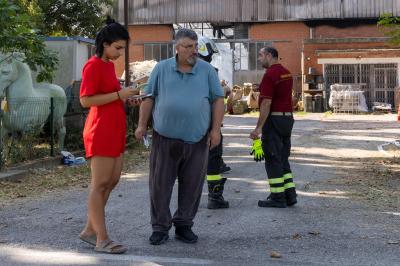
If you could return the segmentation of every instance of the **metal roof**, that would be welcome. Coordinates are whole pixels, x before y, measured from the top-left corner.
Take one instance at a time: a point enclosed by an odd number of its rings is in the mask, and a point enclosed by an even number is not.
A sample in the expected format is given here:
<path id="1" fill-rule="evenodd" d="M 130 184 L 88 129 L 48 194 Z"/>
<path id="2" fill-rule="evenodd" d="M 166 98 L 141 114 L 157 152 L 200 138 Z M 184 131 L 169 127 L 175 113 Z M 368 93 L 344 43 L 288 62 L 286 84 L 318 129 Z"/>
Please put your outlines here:
<path id="1" fill-rule="evenodd" d="M 128 0 L 129 4 L 129 24 L 165 24 L 199 22 L 211 22 L 215 23 L 228 22 L 232 23 L 237 22 L 257 22 L 280 21 L 297 21 L 310 20 L 333 19 L 360 18 L 377 18 L 384 13 L 390 13 L 396 16 L 400 16 L 400 0 Z M 123 22 L 123 8 L 124 0 L 118 0 L 116 11 L 119 21 Z"/>

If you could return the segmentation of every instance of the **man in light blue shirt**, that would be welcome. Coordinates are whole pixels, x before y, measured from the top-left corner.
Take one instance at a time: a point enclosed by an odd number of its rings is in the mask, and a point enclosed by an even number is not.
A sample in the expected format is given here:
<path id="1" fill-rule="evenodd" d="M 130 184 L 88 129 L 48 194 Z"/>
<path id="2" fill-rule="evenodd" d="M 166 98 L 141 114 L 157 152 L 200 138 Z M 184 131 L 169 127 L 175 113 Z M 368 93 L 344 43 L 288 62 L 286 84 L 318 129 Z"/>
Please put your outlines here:
<path id="1" fill-rule="evenodd" d="M 168 232 L 173 223 L 175 227 L 175 238 L 187 243 L 196 243 L 198 238 L 191 229 L 198 208 L 207 167 L 208 151 L 220 143 L 220 127 L 224 113 L 223 92 L 215 69 L 209 63 L 197 59 L 197 36 L 194 31 L 187 29 L 180 29 L 176 35 L 176 57 L 162 61 L 157 64 L 150 77 L 146 92 L 154 96 L 147 98 L 141 104 L 138 127 L 135 133 L 136 139 L 141 140 L 147 134 L 147 124 L 151 114 L 153 119 L 153 143 L 150 158 L 150 175 L 151 221 L 153 232 L 149 240 L 151 244 L 156 245 L 164 243 L 168 238 Z M 169 206 L 172 192 L 176 177 L 178 177 L 178 208 L 172 218 Z"/>

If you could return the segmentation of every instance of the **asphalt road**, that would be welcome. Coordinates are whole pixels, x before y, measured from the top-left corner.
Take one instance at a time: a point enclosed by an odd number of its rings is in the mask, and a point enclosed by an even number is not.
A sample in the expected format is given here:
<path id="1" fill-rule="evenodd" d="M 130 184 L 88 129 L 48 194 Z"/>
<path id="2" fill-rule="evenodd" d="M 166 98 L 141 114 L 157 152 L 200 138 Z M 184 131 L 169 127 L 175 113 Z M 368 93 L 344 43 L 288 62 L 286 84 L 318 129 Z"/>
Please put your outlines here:
<path id="1" fill-rule="evenodd" d="M 75 188 L 31 198 L 18 199 L 8 203 L 0 211 L 0 265 L 242 265 L 400 265 L 400 212 L 372 209 L 362 202 L 353 200 L 347 195 L 345 189 L 323 182 L 344 173 L 337 168 L 352 169 L 357 167 L 357 158 L 364 156 L 381 156 L 376 150 L 376 144 L 395 139 L 399 134 L 399 123 L 392 122 L 390 117 L 366 117 L 364 122 L 359 115 L 353 121 L 351 117 L 326 119 L 321 115 L 298 116 L 293 133 L 293 155 L 292 166 L 299 194 L 299 204 L 292 208 L 280 209 L 258 208 L 257 201 L 267 196 L 266 174 L 262 163 L 255 163 L 249 155 L 251 141 L 247 137 L 256 122 L 256 117 L 232 116 L 226 117 L 223 130 L 224 134 L 225 160 L 232 169 L 230 173 L 225 175 L 229 179 L 226 185 L 225 198 L 230 201 L 231 208 L 222 210 L 210 210 L 206 209 L 207 191 L 205 185 L 200 207 L 193 229 L 200 237 L 197 244 L 185 244 L 173 239 L 174 231 L 170 230 L 170 240 L 162 246 L 151 246 L 148 241 L 151 230 L 149 219 L 148 173 L 145 166 L 142 171 L 126 174 L 111 196 L 107 209 L 107 221 L 111 237 L 128 245 L 130 249 L 125 255 L 107 255 L 95 253 L 92 248 L 79 240 L 77 236 L 85 222 L 87 189 Z M 270 258 L 271 251 L 279 252 L 282 258 Z M 175 210 L 176 198 L 174 194 L 170 209 Z M 379 126 L 371 126 L 370 119 Z"/>

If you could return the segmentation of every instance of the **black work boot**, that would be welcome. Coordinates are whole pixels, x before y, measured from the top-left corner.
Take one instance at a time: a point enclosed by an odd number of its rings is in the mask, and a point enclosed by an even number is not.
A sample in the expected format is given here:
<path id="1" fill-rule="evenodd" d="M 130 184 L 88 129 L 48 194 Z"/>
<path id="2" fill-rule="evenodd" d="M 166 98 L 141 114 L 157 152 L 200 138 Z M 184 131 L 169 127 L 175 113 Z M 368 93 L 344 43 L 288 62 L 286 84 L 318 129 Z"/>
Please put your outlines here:
<path id="1" fill-rule="evenodd" d="M 208 185 L 209 194 L 208 195 L 208 201 L 207 208 L 210 209 L 229 208 L 229 202 L 224 200 L 223 193 L 224 187 L 225 181 L 226 183 L 226 178 L 221 178 L 223 179 L 212 181 L 207 181 Z"/>
<path id="2" fill-rule="evenodd" d="M 287 206 L 286 202 L 285 193 L 283 192 L 279 193 L 272 193 L 268 196 L 266 200 L 259 200 L 258 202 L 258 206 L 261 207 L 269 207 L 282 208 L 286 208 Z"/>
<path id="3" fill-rule="evenodd" d="M 294 187 L 290 188 L 285 189 L 285 194 L 287 206 L 292 206 L 296 204 L 297 202 L 297 195 L 296 191 Z"/>
<path id="4" fill-rule="evenodd" d="M 231 168 L 224 163 L 222 163 L 220 167 L 220 172 L 221 174 L 227 172 L 231 170 Z"/>

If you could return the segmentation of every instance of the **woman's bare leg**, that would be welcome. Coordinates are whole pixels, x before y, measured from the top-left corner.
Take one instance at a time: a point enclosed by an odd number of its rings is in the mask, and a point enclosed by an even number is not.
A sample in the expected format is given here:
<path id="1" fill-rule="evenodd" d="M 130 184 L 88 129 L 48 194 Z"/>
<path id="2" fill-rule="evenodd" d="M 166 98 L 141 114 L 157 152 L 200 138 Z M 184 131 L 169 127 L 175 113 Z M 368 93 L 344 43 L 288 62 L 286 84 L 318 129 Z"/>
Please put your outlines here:
<path id="1" fill-rule="evenodd" d="M 123 165 L 123 157 L 122 153 L 119 157 L 115 158 L 114 169 L 113 168 L 112 179 L 112 187 L 108 194 L 113 190 L 118 183 L 120 179 L 121 174 Z"/>
<path id="2" fill-rule="evenodd" d="M 114 164 L 114 168 L 113 168 L 110 182 L 110 186 L 109 188 L 105 194 L 104 202 L 104 206 L 105 206 L 108 200 L 109 196 L 111 192 L 115 187 L 118 183 L 120 179 L 123 163 L 122 153 L 119 157 L 115 158 Z M 90 236 L 96 233 L 94 229 L 90 218 L 88 214 L 87 222 L 85 228 L 83 229 L 81 234 L 85 236 Z"/>
<path id="3" fill-rule="evenodd" d="M 91 159 L 91 173 L 92 177 L 91 184 L 88 201 L 88 223 L 90 227 L 92 227 L 93 231 L 96 232 L 97 239 L 97 243 L 108 239 L 105 221 L 105 207 L 109 192 L 112 186 L 112 178 L 111 178 L 114 167 L 115 162 L 115 158 L 109 157 L 102 157 L 96 156 Z"/>

